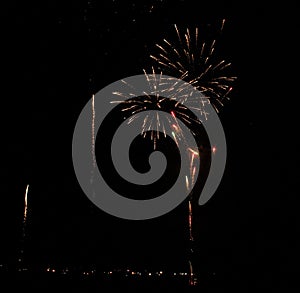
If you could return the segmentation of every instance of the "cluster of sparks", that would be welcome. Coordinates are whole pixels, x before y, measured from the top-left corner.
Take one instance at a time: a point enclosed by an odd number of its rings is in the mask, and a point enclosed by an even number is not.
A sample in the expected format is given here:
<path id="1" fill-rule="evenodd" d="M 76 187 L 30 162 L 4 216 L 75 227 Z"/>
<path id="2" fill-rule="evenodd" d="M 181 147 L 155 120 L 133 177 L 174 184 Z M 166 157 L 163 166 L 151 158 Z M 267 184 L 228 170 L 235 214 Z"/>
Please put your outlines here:
<path id="1" fill-rule="evenodd" d="M 152 66 L 152 73 L 148 74 L 144 69 L 144 73 L 148 83 L 149 92 L 143 92 L 143 100 L 135 99 L 136 93 L 134 88 L 124 80 L 121 81 L 129 87 L 127 88 L 133 90 L 127 93 L 121 92 L 113 92 L 114 95 L 122 97 L 122 100 L 115 100 L 110 103 L 123 103 L 124 107 L 122 111 L 126 115 L 130 114 L 131 116 L 128 120 L 128 124 L 132 123 L 138 117 L 140 112 L 148 110 L 155 110 L 146 115 L 141 126 L 141 135 L 145 136 L 150 131 L 151 135 L 151 139 L 154 143 L 154 150 L 156 147 L 156 142 L 160 137 L 160 133 L 163 133 L 163 136 L 166 137 L 166 129 L 167 127 L 171 128 L 172 137 L 178 146 L 179 141 L 184 141 L 188 150 L 188 145 L 186 142 L 183 131 L 177 119 L 180 119 L 188 125 L 195 123 L 200 123 L 202 122 L 186 114 L 186 110 L 191 109 L 199 112 L 205 121 L 208 117 L 209 113 L 205 111 L 205 105 L 210 101 L 202 95 L 196 95 L 192 92 L 188 92 L 186 84 L 178 85 L 178 80 L 175 78 L 170 77 L 170 78 L 163 77 L 162 73 L 156 74 L 155 70 Z M 173 100 L 178 102 L 174 102 L 172 108 L 167 111 L 171 115 L 159 114 L 166 111 L 165 108 L 167 103 Z M 168 98 L 164 97 L 164 93 Z"/>
<path id="2" fill-rule="evenodd" d="M 232 65 L 224 60 L 213 61 L 214 54 L 216 47 L 216 39 L 210 42 L 201 41 L 199 37 L 199 31 L 198 27 L 192 30 L 188 28 L 186 29 L 185 33 L 182 33 L 175 23 L 175 28 L 177 39 L 174 43 L 164 38 L 162 44 L 156 44 L 158 51 L 156 55 L 150 55 L 150 56 L 164 73 L 181 79 L 191 84 L 207 97 L 217 112 L 224 104 L 224 99 L 229 99 L 229 95 L 232 90 L 232 85 L 236 78 L 236 77 L 227 75 L 225 70 Z M 222 20 L 220 32 L 222 32 L 226 20 Z"/>
<path id="3" fill-rule="evenodd" d="M 131 89 L 128 93 L 120 92 L 113 92 L 113 94 L 122 98 L 122 100 L 115 100 L 110 103 L 123 103 L 124 106 L 122 110 L 126 116 L 131 115 L 126 124 L 130 124 L 139 117 L 139 113 L 154 108 L 158 111 L 151 111 L 146 114 L 141 125 L 141 135 L 145 137 L 150 131 L 150 137 L 153 142 L 153 148 L 156 149 L 156 144 L 161 135 L 167 137 L 167 126 L 172 134 L 173 141 L 178 145 L 181 144 L 185 145 L 187 159 L 189 160 L 189 174 L 186 175 L 186 189 L 190 191 L 195 182 L 196 171 L 195 160 L 200 158 L 198 150 L 191 147 L 185 138 L 183 129 L 178 120 L 182 120 L 188 125 L 201 122 L 186 114 L 186 109 L 192 109 L 199 112 L 203 119 L 208 119 L 209 113 L 205 111 L 205 106 L 208 101 L 203 95 L 198 95 L 193 97 L 192 93 L 186 92 L 186 84 L 177 85 L 177 79 L 164 77 L 156 74 L 154 68 L 152 68 L 152 73 L 148 75 L 144 69 L 145 76 L 148 84 L 149 92 L 144 92 L 143 100 L 138 99 L 134 99 L 136 92 L 134 88 L 124 80 L 121 81 Z M 165 103 L 174 100 L 177 98 L 169 112 L 170 116 L 164 114 Z M 165 93 L 169 98 L 162 96 Z"/>

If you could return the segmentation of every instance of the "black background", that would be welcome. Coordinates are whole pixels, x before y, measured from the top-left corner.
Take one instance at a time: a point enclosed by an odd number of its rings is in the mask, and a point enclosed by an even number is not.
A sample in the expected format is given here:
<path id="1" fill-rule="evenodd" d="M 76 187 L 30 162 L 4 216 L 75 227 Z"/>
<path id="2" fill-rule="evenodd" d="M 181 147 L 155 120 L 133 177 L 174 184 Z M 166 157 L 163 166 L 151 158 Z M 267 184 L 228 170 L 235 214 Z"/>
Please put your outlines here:
<path id="1" fill-rule="evenodd" d="M 206 275 L 215 274 L 215 278 L 230 286 L 247 290 L 259 288 L 288 287 L 295 274 L 290 250 L 297 247 L 289 232 L 295 231 L 296 207 L 290 204 L 296 195 L 297 139 L 292 126 L 296 125 L 293 117 L 294 99 L 288 92 L 289 86 L 283 85 L 286 80 L 293 85 L 291 70 L 281 68 L 288 60 L 294 48 L 294 37 L 290 38 L 295 18 L 285 12 L 288 5 L 269 6 L 251 2 L 202 1 L 151 1 L 145 4 L 138 1 L 85 1 L 69 3 L 64 1 L 12 2 L 4 10 L 5 20 L 2 46 L 4 50 L 2 56 L 6 80 L 1 101 L 2 135 L 0 220 L 1 238 L 0 263 L 13 264 L 17 258 L 20 240 L 25 187 L 29 184 L 29 212 L 26 247 L 26 260 L 32 264 L 77 265 L 96 264 L 101 267 L 120 266 L 167 268 L 171 270 L 187 269 L 188 232 L 186 202 L 170 213 L 157 219 L 139 222 L 118 219 L 106 214 L 93 205 L 80 190 L 72 166 L 71 148 L 73 129 L 81 109 L 93 94 L 110 83 L 124 77 L 142 73 L 142 69 L 151 67 L 149 56 L 153 47 L 172 31 L 174 22 L 182 26 L 217 27 L 222 19 L 226 19 L 224 31 L 220 37 L 218 55 L 232 62 L 232 71 L 238 78 L 231 99 L 221 111 L 220 116 L 227 137 L 228 157 L 225 174 L 216 194 L 206 205 L 195 209 L 196 267 Z"/>

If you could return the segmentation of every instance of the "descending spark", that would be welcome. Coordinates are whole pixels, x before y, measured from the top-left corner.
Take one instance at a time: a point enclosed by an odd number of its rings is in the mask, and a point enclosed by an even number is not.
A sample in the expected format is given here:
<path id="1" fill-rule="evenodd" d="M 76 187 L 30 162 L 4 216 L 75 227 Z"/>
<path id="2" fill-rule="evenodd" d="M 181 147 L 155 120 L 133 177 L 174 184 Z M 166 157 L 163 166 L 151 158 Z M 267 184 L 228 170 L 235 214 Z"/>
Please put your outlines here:
<path id="1" fill-rule="evenodd" d="M 228 98 L 229 93 L 233 90 L 231 85 L 236 79 L 236 77 L 227 75 L 225 69 L 231 66 L 231 63 L 228 63 L 224 60 L 218 60 L 215 57 L 216 43 L 216 39 L 209 42 L 205 41 L 200 41 L 199 34 L 199 30 L 196 26 L 195 31 L 188 28 L 182 33 L 175 23 L 176 39 L 175 43 L 163 38 L 163 44 L 156 44 L 159 53 L 150 55 L 150 58 L 153 59 L 159 70 L 166 74 L 179 78 L 191 84 L 205 95 L 209 100 L 218 113 L 219 108 L 223 106 L 223 101 Z M 223 31 L 225 20 L 222 20 L 220 29 L 220 33 Z"/>

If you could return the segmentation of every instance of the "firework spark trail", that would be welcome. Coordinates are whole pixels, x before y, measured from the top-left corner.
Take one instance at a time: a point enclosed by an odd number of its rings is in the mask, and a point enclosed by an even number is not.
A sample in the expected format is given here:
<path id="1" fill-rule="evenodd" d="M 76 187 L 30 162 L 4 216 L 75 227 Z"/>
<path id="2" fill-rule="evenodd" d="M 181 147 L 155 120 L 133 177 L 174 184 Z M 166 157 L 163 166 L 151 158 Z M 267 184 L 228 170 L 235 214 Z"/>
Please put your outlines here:
<path id="1" fill-rule="evenodd" d="M 196 158 L 200 159 L 199 152 L 189 147 L 188 148 L 187 150 L 190 152 L 190 176 L 192 185 L 194 185 L 195 179 L 196 170 L 196 166 L 194 165 L 195 159 Z"/>
<path id="2" fill-rule="evenodd" d="M 192 203 L 190 199 L 189 201 L 189 213 L 188 217 L 189 227 L 189 237 L 190 241 L 191 241 L 195 240 L 193 239 L 192 226 Z"/>
<path id="3" fill-rule="evenodd" d="M 189 285 L 194 286 L 195 284 L 194 272 L 192 259 L 194 251 L 193 250 L 193 244 L 194 240 L 193 233 L 193 213 L 192 200 L 192 196 L 189 196 L 188 205 L 188 229 L 189 233 L 190 251 L 190 256 L 188 261 L 189 263 L 189 269 L 190 273 L 189 278 Z M 195 166 L 193 166 L 195 156 L 199 155 L 198 154 L 198 153 L 190 148 L 188 149 L 191 153 L 190 170 L 190 177 L 192 181 L 193 182 L 195 178 Z M 188 176 L 186 176 L 187 188 L 190 189 L 189 186 L 189 181 Z"/>
<path id="4" fill-rule="evenodd" d="M 26 231 L 28 212 L 28 199 L 29 183 L 26 187 L 24 198 L 24 207 L 22 223 L 22 236 L 21 241 L 20 256 L 18 260 L 18 261 L 21 266 L 19 269 L 20 270 L 22 269 L 24 261 L 24 246 L 26 235 Z"/>
<path id="5" fill-rule="evenodd" d="M 24 235 L 25 232 L 24 229 L 25 231 L 25 227 L 27 220 L 28 204 L 28 195 L 29 185 L 27 185 L 26 188 L 24 200 L 24 207 L 23 222 L 23 234 L 25 237 L 25 233 Z"/>
<path id="6" fill-rule="evenodd" d="M 190 272 L 189 281 L 189 285 L 193 286 L 195 285 L 194 272 L 193 268 L 192 263 L 193 262 L 189 261 L 189 268 Z"/>
<path id="7" fill-rule="evenodd" d="M 92 152 L 93 164 L 94 169 L 96 165 L 95 150 L 95 98 L 94 94 L 92 97 Z"/>
<path id="8" fill-rule="evenodd" d="M 236 77 L 226 75 L 225 69 L 231 66 L 231 63 L 228 63 L 224 60 L 213 61 L 213 59 L 216 47 L 216 38 L 209 43 L 206 41 L 200 42 L 199 37 L 199 30 L 197 27 L 192 31 L 191 29 L 187 28 L 185 33 L 182 33 L 175 23 L 175 28 L 177 41 L 173 43 L 163 38 L 163 44 L 156 44 L 159 53 L 150 55 L 150 57 L 157 65 L 159 70 L 163 71 L 163 73 L 179 78 L 189 83 L 202 92 L 211 102 L 211 103 L 218 113 L 220 107 L 223 107 L 223 99 L 229 99 L 228 95 L 232 90 L 232 84 L 236 79 Z M 220 30 L 221 34 L 224 28 L 225 20 L 222 20 Z"/>
<path id="9" fill-rule="evenodd" d="M 92 164 L 91 176 L 90 181 L 92 185 L 94 178 L 94 173 L 96 166 L 95 148 L 95 119 L 96 115 L 95 110 L 95 97 L 96 96 L 92 95 L 92 99 L 91 103 L 92 109 L 92 115 L 91 132 L 91 141 L 92 139 L 91 145 L 92 163 Z"/>

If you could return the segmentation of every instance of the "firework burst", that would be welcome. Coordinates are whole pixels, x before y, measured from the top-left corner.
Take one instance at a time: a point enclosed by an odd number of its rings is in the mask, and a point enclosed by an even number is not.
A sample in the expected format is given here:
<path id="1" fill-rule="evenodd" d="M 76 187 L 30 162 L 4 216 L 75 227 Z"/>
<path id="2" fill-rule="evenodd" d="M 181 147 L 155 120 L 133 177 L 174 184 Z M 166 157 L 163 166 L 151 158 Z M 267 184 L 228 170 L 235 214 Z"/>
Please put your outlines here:
<path id="1" fill-rule="evenodd" d="M 155 149 L 156 142 L 160 137 L 160 132 L 166 138 L 166 129 L 167 127 L 171 128 L 173 138 L 177 145 L 180 141 L 186 144 L 186 149 L 188 150 L 189 146 L 185 139 L 184 134 L 178 120 L 179 119 L 188 125 L 197 124 L 201 124 L 201 121 L 189 114 L 188 110 L 196 110 L 205 121 L 208 117 L 209 113 L 205 110 L 205 106 L 209 103 L 208 99 L 202 95 L 195 95 L 195 92 L 190 93 L 186 88 L 185 84 L 178 86 L 178 79 L 170 77 L 168 78 L 162 76 L 162 73 L 156 74 L 154 67 L 152 67 L 152 73 L 149 74 L 144 70 L 145 77 L 148 83 L 149 92 L 143 92 L 143 99 L 131 98 L 136 96 L 137 90 L 124 81 L 124 83 L 128 88 L 128 93 L 117 92 L 113 92 L 113 95 L 121 97 L 123 100 L 116 100 L 111 103 L 123 103 L 124 106 L 122 111 L 126 117 L 131 116 L 128 120 L 128 124 L 132 123 L 138 117 L 140 112 L 150 110 L 155 110 L 146 115 L 141 126 L 141 134 L 145 137 L 151 128 L 157 129 L 150 132 L 151 140 L 153 140 Z M 166 117 L 165 113 L 171 114 Z"/>
<path id="2" fill-rule="evenodd" d="M 136 98 L 139 91 L 130 84 L 123 80 L 127 90 L 123 92 L 113 92 L 114 96 L 122 98 L 121 100 L 116 99 L 110 103 L 123 104 L 122 112 L 125 118 L 130 117 L 126 120 L 128 125 L 141 116 L 138 115 L 143 115 L 143 121 L 140 134 L 144 137 L 149 134 L 155 151 L 157 141 L 161 136 L 166 138 L 167 132 L 172 134 L 172 137 L 177 146 L 183 145 L 185 150 L 185 158 L 190 163 L 189 171 L 186 175 L 186 189 L 191 192 L 196 180 L 197 175 L 199 171 L 196 166 L 196 162 L 200 160 L 199 150 L 195 147 L 192 147 L 185 137 L 185 132 L 179 120 L 183 121 L 186 127 L 200 125 L 203 120 L 207 120 L 209 114 L 206 110 L 206 106 L 210 101 L 202 94 L 197 91 L 190 91 L 190 85 L 187 83 L 178 84 L 177 78 L 163 76 L 162 73 L 157 75 L 153 67 L 152 73 L 148 74 L 144 69 L 144 73 L 148 86 L 148 92 L 144 91 L 142 99 L 140 97 Z M 191 110 L 195 111 L 199 114 L 198 117 L 202 117 L 201 122 L 196 116 L 192 114 Z M 146 115 L 140 113 L 148 110 L 155 110 L 153 111 L 148 111 Z M 194 137 L 193 127 L 189 128 Z"/>
<path id="3" fill-rule="evenodd" d="M 159 70 L 166 74 L 179 78 L 191 84 L 206 96 L 217 112 L 223 104 L 224 100 L 229 99 L 229 94 L 232 90 L 233 83 L 237 78 L 234 76 L 228 76 L 227 70 L 231 65 L 231 63 L 219 59 L 215 56 L 216 46 L 216 39 L 209 41 L 203 41 L 200 39 L 198 27 L 191 29 L 187 28 L 183 33 L 175 24 L 176 40 L 172 42 L 164 38 L 162 44 L 156 44 L 157 52 L 153 55 L 149 55 L 156 64 Z M 219 31 L 222 32 L 224 26 L 225 20 L 223 20 Z"/>

